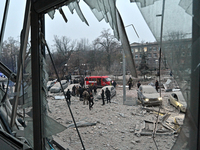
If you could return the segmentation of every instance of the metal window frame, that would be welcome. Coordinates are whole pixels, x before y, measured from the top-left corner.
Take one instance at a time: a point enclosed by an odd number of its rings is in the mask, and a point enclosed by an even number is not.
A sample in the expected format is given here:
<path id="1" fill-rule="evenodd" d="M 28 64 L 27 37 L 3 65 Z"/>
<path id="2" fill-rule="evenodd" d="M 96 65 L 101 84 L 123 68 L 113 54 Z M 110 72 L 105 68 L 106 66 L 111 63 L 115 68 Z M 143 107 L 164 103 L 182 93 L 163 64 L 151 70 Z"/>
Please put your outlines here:
<path id="1" fill-rule="evenodd" d="M 42 83 L 41 85 L 42 77 L 42 72 L 40 67 L 41 65 L 41 56 L 45 57 L 45 48 L 40 39 L 40 32 L 45 35 L 45 24 L 44 15 L 50 10 L 61 7 L 73 1 L 74 0 L 32 0 L 31 7 L 31 57 L 32 69 L 31 67 L 32 73 L 32 94 L 33 114 L 33 133 L 34 145 L 34 149 L 41 150 L 45 149 L 45 140 L 43 136 L 44 130 L 43 125 L 42 110 L 42 98 L 41 94 L 42 90 Z M 37 72 L 37 75 L 34 73 Z"/>

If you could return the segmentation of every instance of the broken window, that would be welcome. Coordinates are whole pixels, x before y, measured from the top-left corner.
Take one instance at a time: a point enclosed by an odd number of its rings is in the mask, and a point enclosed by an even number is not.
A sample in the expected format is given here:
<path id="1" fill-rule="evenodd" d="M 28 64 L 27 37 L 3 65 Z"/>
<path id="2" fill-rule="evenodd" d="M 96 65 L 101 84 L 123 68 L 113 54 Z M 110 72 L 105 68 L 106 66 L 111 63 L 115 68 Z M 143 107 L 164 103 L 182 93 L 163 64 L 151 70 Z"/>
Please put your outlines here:
<path id="1" fill-rule="evenodd" d="M 195 89 L 190 89 L 191 85 L 191 72 L 192 74 L 191 65 L 192 56 L 191 53 L 191 48 L 188 48 L 192 45 L 192 25 L 193 12 L 199 12 L 199 8 L 194 11 L 193 6 L 193 2 L 197 2 L 197 0 L 191 1 L 193 0 L 172 0 L 174 1 L 168 0 L 164 1 L 160 0 L 151 0 L 147 1 L 139 0 L 131 0 L 132 2 L 136 2 L 138 7 L 140 10 L 150 29 L 155 37 L 157 42 L 160 43 L 162 55 L 165 57 L 168 64 L 173 73 L 174 81 L 175 79 L 185 98 L 188 103 L 188 106 L 190 106 L 190 101 L 194 101 L 189 97 L 191 97 L 190 92 Z M 194 120 L 190 116 L 186 115 L 185 123 L 182 130 L 180 134 L 188 136 L 184 139 L 180 135 L 172 149 L 174 150 L 185 144 L 184 148 L 188 149 L 189 147 L 188 143 L 195 141 L 199 135 L 195 134 L 196 131 L 191 128 L 192 132 L 191 135 L 194 137 L 190 137 L 187 133 L 183 132 L 187 130 L 192 126 L 189 126 L 188 121 Z M 197 19 L 193 19 L 193 24 L 198 24 L 198 27 L 195 29 L 199 28 L 199 22 L 198 15 L 196 15 Z M 189 149 L 194 149 L 191 147 L 197 147 L 191 144 Z M 197 61 L 198 59 L 195 57 L 197 60 L 193 61 L 197 66 Z M 193 41 L 193 43 L 199 43 L 198 40 Z M 197 130 L 198 127 L 193 123 Z M 154 57 L 157 57 L 155 53 L 154 52 Z M 163 22 L 161 21 L 163 16 Z M 153 50 L 157 50 L 154 47 Z M 195 38 L 198 39 L 200 38 L 198 37 Z M 194 112 L 193 110 L 189 111 Z"/>
<path id="2" fill-rule="evenodd" d="M 200 121 L 194 117 L 199 118 L 199 114 L 193 113 L 199 108 L 193 110 L 193 105 L 197 105 L 198 103 L 199 87 L 199 64 L 198 53 L 196 53 L 199 47 L 199 37 L 194 36 L 192 43 L 192 20 L 193 18 L 194 31 L 196 26 L 199 28 L 199 21 L 196 9 L 192 10 L 193 0 L 169 0 L 164 3 L 166 1 L 156 0 L 151 0 L 147 1 L 141 0 L 129 0 L 132 2 L 137 2 L 138 7 L 157 41 L 160 42 L 162 53 L 165 57 L 173 73 L 173 77 L 177 82 L 187 102 L 190 104 L 188 110 L 190 113 L 186 114 L 186 119 L 181 134 L 184 134 L 184 129 L 188 129 L 187 123 L 190 122 L 193 128 L 189 136 L 187 133 L 186 136 L 180 136 L 173 149 L 177 149 L 184 145 L 185 145 L 186 149 L 188 145 L 196 149 L 197 142 L 199 131 L 199 127 L 194 123 Z M 55 134 L 59 130 L 65 129 L 65 127 L 57 125 L 51 126 L 47 126 L 55 122 L 45 114 L 47 108 L 45 107 L 47 103 L 45 100 L 46 97 L 45 92 L 45 86 L 47 82 L 47 77 L 45 65 L 45 60 L 43 56 L 44 51 L 39 51 L 42 53 L 37 54 L 36 64 L 33 63 L 31 68 L 30 59 L 26 66 L 26 72 L 30 76 L 25 79 L 29 85 L 24 92 L 31 93 L 23 107 L 26 108 L 32 104 L 36 98 L 32 101 L 32 87 L 41 92 L 37 96 L 43 100 L 41 108 L 34 107 L 39 111 L 43 111 L 39 116 L 43 115 L 45 130 L 40 134 L 44 134 L 42 138 Z M 96 17 L 100 21 L 103 19 L 110 24 L 116 37 L 122 41 L 126 57 L 129 61 L 127 62 L 131 69 L 133 76 L 137 76 L 136 70 L 129 43 L 128 43 L 122 20 L 115 6 L 116 1 L 100 0 L 93 1 L 89 0 L 84 0 L 89 6 Z M 87 24 L 87 21 L 80 10 L 78 3 L 79 1 L 72 0 L 71 3 L 65 3 L 69 8 L 71 12 L 75 9 L 81 20 Z M 26 128 L 25 137 L 26 137 L 33 141 L 33 136 L 29 133 L 33 131 L 32 126 L 34 126 L 34 122 L 30 117 L 26 120 L 29 127 Z M 36 77 L 41 77 L 41 80 L 33 80 L 40 84 L 33 85 L 29 80 L 35 79 L 36 75 L 31 77 L 31 69 L 36 67 L 38 67 L 38 72 L 36 71 L 39 75 Z M 55 13 L 54 8 L 58 8 L 64 19 L 67 22 L 66 16 L 64 14 L 60 5 L 57 7 L 52 6 L 52 9 L 48 11 L 52 19 Z M 36 11 L 32 11 L 32 15 L 38 19 L 37 17 L 46 12 L 44 7 Z M 33 38 L 31 42 L 38 44 L 34 39 L 40 39 L 44 45 L 46 40 L 39 37 Z M 37 45 L 38 47 L 32 44 L 34 51 L 43 49 Z M 162 18 L 164 18 L 163 31 L 160 27 Z M 35 1 L 31 3 L 38 7 L 32 7 L 32 9 L 40 7 L 40 6 L 34 4 L 40 1 Z M 39 22 L 37 19 L 36 24 L 32 25 L 32 29 L 35 29 Z M 22 35 L 27 35 L 29 34 L 24 34 L 25 30 L 22 30 Z M 193 55 L 191 55 L 191 47 L 193 47 Z M 41 33 L 33 33 L 34 36 L 36 34 L 41 36 Z M 23 56 L 20 61 L 25 58 L 24 54 L 19 56 Z M 184 49 L 185 54 L 180 57 Z M 156 53 L 154 53 L 154 57 L 158 57 Z M 21 47 L 21 50 L 26 49 L 25 47 Z M 21 84 L 22 78 L 19 82 L 19 86 Z M 15 96 L 18 96 L 18 89 Z M 142 48 L 139 48 L 140 52 L 142 52 Z M 134 56 L 138 59 L 138 54 Z M 24 28 L 28 31 L 29 27 Z M 21 43 L 21 45 L 26 44 L 28 43 Z M 188 116 L 192 113 L 192 117 Z M 12 116 L 12 120 L 16 118 Z M 182 137 L 186 137 L 185 139 L 181 139 Z M 165 8 L 162 10 L 164 4 Z M 149 51 L 152 50 L 150 46 Z M 47 3 L 39 3 L 41 4 L 46 4 Z M 30 10 L 26 13 L 29 14 Z M 197 0 L 193 1 L 197 3 Z M 157 50 L 154 47 L 153 50 Z M 192 59 L 193 63 L 190 63 Z M 38 86 L 38 89 L 34 88 Z M 194 99 L 190 98 L 194 96 Z M 194 142 L 194 145 L 190 144 Z M 33 13 L 37 14 L 34 16 Z M 194 80 L 193 83 L 190 81 Z M 21 62 L 19 66 L 23 63 Z M 159 61 L 160 64 L 162 61 Z M 58 1 L 56 1 L 58 5 Z M 193 5 L 197 7 L 199 6 Z M 21 40 L 25 40 L 25 38 Z M 15 124 L 14 120 L 13 124 Z"/>
<path id="3" fill-rule="evenodd" d="M 155 58 L 159 57 L 157 55 L 157 53 L 153 53 L 154 58 Z"/>
<path id="4" fill-rule="evenodd" d="M 148 53 L 148 58 L 151 58 L 152 56 L 152 54 L 150 53 Z"/>

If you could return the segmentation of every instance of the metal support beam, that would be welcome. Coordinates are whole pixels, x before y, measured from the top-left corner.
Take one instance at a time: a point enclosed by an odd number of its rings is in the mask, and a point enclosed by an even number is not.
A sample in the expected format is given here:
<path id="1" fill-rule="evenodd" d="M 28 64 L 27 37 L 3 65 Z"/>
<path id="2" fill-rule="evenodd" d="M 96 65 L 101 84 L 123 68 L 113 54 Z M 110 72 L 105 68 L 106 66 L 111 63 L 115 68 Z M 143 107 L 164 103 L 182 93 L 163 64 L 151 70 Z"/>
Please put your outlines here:
<path id="1" fill-rule="evenodd" d="M 192 66 L 191 67 L 191 94 L 189 111 L 191 115 L 190 114 L 191 118 L 190 124 L 191 123 L 190 129 L 189 148 L 190 149 L 200 149 L 200 104 L 200 53 L 199 49 L 200 45 L 200 13 L 199 15 L 200 9 L 200 1 L 198 0 L 193 0 L 193 16 L 192 21 L 193 25 L 192 30 L 192 50 L 191 57 L 192 55 L 191 62 Z"/>
<path id="2" fill-rule="evenodd" d="M 6 2 L 5 6 L 3 19 L 1 28 L 0 37 L 0 57 L 1 59 L 2 46 L 3 40 L 5 29 L 7 18 L 8 11 L 10 0 L 6 0 Z"/>
<path id="3" fill-rule="evenodd" d="M 42 114 L 41 116 L 42 108 L 42 101 L 41 94 L 42 90 L 41 85 L 41 79 L 42 81 L 40 66 L 41 44 L 39 39 L 40 25 L 40 19 L 41 15 L 35 11 L 35 9 L 33 1 L 32 0 L 31 13 L 31 54 L 32 74 L 32 95 L 33 115 L 33 131 L 34 149 L 37 150 L 43 150 L 44 148 L 44 143 L 42 135 L 43 131 L 42 124 Z"/>
<path id="4" fill-rule="evenodd" d="M 30 14 L 31 4 L 31 0 L 27 0 L 25 13 L 24 20 L 23 28 L 21 33 L 20 40 L 21 40 L 20 51 L 18 58 L 17 80 L 16 79 L 15 93 L 16 93 L 14 97 L 14 103 L 12 109 L 12 113 L 10 125 L 12 128 L 14 125 L 17 112 L 17 108 L 18 104 L 19 96 L 21 85 L 22 78 L 23 72 L 24 61 L 26 52 L 27 45 L 29 32 L 30 26 Z"/>
<path id="5" fill-rule="evenodd" d="M 35 0 L 36 2 L 34 3 L 35 9 L 36 12 L 39 13 L 46 13 L 50 10 L 53 9 L 57 8 L 56 9 L 63 6 L 68 4 L 73 1 L 75 0 Z"/>

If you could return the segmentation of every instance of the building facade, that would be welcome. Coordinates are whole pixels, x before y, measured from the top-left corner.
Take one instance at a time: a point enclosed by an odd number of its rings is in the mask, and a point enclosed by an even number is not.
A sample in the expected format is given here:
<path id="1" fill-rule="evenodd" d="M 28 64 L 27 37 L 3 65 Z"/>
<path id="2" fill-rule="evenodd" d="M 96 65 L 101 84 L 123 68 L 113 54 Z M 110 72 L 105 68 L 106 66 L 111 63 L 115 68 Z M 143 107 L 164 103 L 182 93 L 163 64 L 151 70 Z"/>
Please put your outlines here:
<path id="1" fill-rule="evenodd" d="M 135 61 L 136 67 L 137 68 L 138 68 L 141 62 L 142 55 L 145 54 L 147 59 L 146 60 L 149 67 L 149 69 L 155 70 L 158 69 L 159 65 L 159 46 L 157 42 L 150 43 L 146 42 L 148 43 L 133 43 L 129 46 L 131 46 L 132 53 Z"/>

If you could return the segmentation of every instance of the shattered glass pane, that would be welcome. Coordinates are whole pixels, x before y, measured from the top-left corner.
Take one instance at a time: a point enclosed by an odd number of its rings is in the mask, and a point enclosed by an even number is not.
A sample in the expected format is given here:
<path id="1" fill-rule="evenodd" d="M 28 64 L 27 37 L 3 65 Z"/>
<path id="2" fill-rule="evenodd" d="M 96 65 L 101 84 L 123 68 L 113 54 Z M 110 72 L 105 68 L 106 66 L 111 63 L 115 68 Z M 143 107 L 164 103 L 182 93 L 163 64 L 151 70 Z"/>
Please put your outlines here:
<path id="1" fill-rule="evenodd" d="M 188 14 L 192 15 L 192 0 L 180 0 L 179 4 L 184 10 L 185 8 L 185 10 Z"/>
<path id="2" fill-rule="evenodd" d="M 126 57 L 128 66 L 131 68 L 131 74 L 135 77 L 137 77 L 136 68 L 135 70 L 135 65 L 131 51 L 131 49 L 129 43 L 124 27 L 124 25 L 119 12 L 118 11 L 116 7 L 116 0 L 111 1 L 103 0 L 89 1 L 91 0 L 84 0 L 86 4 L 90 7 L 92 11 L 98 20 L 100 21 L 104 18 L 106 22 L 108 22 L 113 30 L 114 34 L 115 37 L 119 40 L 121 40 L 124 52 L 125 52 Z"/>
<path id="3" fill-rule="evenodd" d="M 192 39 L 192 0 L 166 0 L 164 7 L 163 33 L 162 40 L 162 55 L 163 53 L 162 60 L 164 57 L 167 59 L 160 62 L 167 64 L 173 73 L 173 77 L 177 83 L 182 92 L 184 97 L 187 102 L 188 110 L 190 107 L 190 94 L 191 88 L 190 90 L 191 78 L 191 61 Z M 136 4 L 137 5 L 158 43 L 160 42 L 161 28 L 161 21 L 162 13 L 163 1 L 152 0 L 148 3 L 144 0 L 131 0 L 131 2 L 141 2 Z M 185 138 L 180 138 L 184 136 L 180 136 L 177 141 L 173 148 L 174 149 L 179 149 L 181 144 L 187 147 L 187 143 L 189 138 L 188 130 L 189 132 L 189 121 L 192 117 L 187 112 L 184 125 L 180 134 L 185 136 Z"/>
<path id="4" fill-rule="evenodd" d="M 54 19 L 55 10 L 52 10 L 48 12 L 48 15 L 52 18 L 50 19 Z"/>
<path id="5" fill-rule="evenodd" d="M 143 7 L 144 7 L 154 4 L 154 2 L 158 1 L 160 0 L 130 0 L 130 2 L 139 2 L 142 8 Z"/>
<path id="6" fill-rule="evenodd" d="M 84 22 L 89 26 L 89 25 L 81 10 L 78 2 L 76 0 L 75 2 L 71 2 L 68 6 L 68 7 L 72 14 L 73 14 L 73 10 L 75 9 L 80 19 Z"/>
<path id="7" fill-rule="evenodd" d="M 100 19 L 101 21 L 102 15 L 107 23 L 108 21 L 111 27 L 114 31 L 114 33 L 118 33 L 114 36 L 118 39 L 119 39 L 119 35 L 117 29 L 116 11 L 116 0 L 111 1 L 103 0 L 89 1 L 91 0 L 84 0 L 86 4 L 90 7 L 92 11 L 99 21 Z M 98 11 L 100 13 L 95 13 Z"/>
<path id="8" fill-rule="evenodd" d="M 61 132 L 65 130 L 66 128 L 66 127 L 57 122 L 53 119 L 46 115 L 44 115 L 44 119 L 45 125 L 44 135 L 45 137 L 49 137 L 53 135 L 57 135 L 56 134 Z"/>

